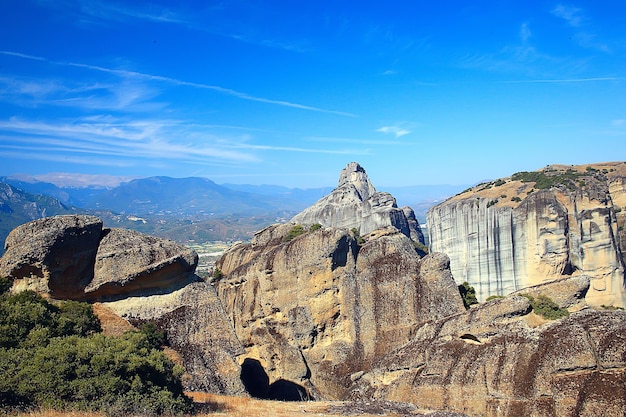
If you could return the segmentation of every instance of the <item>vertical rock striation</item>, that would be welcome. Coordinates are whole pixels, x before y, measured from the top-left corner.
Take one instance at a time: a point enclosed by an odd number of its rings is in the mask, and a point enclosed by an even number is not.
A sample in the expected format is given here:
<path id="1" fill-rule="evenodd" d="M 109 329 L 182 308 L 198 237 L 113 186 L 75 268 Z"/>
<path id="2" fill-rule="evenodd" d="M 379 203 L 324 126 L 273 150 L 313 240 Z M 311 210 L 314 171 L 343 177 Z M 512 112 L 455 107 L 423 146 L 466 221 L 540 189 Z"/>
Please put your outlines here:
<path id="1" fill-rule="evenodd" d="M 574 167 L 552 166 L 536 173 L 519 173 L 508 178 L 477 186 L 434 207 L 426 215 L 432 251 L 445 252 L 450 256 L 452 274 L 458 282 L 466 281 L 476 289 L 479 299 L 483 300 L 490 295 L 502 295 L 530 286 L 572 275 L 586 274 L 592 281 L 586 299 L 589 304 L 599 306 L 603 304 L 626 307 L 624 255 L 622 249 L 624 241 L 624 214 L 622 207 L 626 206 L 626 163 L 609 163 Z"/>

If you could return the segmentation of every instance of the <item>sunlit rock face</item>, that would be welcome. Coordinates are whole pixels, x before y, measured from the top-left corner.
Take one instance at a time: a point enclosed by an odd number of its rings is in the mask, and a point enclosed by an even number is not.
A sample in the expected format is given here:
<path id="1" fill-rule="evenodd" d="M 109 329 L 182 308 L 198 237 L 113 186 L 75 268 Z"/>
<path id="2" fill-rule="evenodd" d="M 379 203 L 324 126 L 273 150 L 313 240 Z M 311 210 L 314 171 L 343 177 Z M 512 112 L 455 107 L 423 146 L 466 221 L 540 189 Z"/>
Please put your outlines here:
<path id="1" fill-rule="evenodd" d="M 603 305 L 626 306 L 626 292 L 624 288 L 624 256 L 621 248 L 624 242 L 624 212 L 621 207 L 626 207 L 626 163 L 610 163 L 572 167 L 550 166 L 535 176 L 516 174 L 508 178 L 477 186 L 431 209 L 426 215 L 432 251 L 444 252 L 450 257 L 451 269 L 457 283 L 466 281 L 476 289 L 480 301 L 491 295 L 503 295 L 530 286 L 572 275 L 588 275 L 591 284 L 585 300 L 590 304 L 598 306 Z M 529 177 L 544 182 L 528 181 Z"/>
<path id="2" fill-rule="evenodd" d="M 513 295 L 484 303 L 466 312 L 427 323 L 418 330 L 412 340 L 375 363 L 371 372 L 358 376 L 346 397 L 363 401 L 382 400 L 409 402 L 421 407 L 486 417 L 550 416 L 561 417 L 578 416 L 593 417 L 602 415 L 623 416 L 626 411 L 626 313 L 622 311 L 598 311 L 588 308 L 560 320 L 541 322 L 531 310 L 529 301 L 523 297 Z"/>
<path id="3" fill-rule="evenodd" d="M 288 380 L 303 387 L 315 398 L 339 399 L 352 382 L 354 375 L 368 370 L 375 360 L 409 341 L 419 326 L 428 321 L 465 311 L 460 295 L 449 270 L 448 257 L 442 254 L 432 254 L 420 259 L 410 239 L 394 228 L 381 229 L 364 236 L 365 242 L 359 245 L 348 230 L 328 227 L 308 232 L 289 241 L 284 239 L 292 225 L 284 224 L 271 226 L 258 233 L 250 244 L 240 244 L 228 250 L 216 265 L 224 275 L 213 283 L 238 337 L 246 351 L 239 361 L 256 361 L 271 381 Z"/>
<path id="4" fill-rule="evenodd" d="M 391 226 L 395 227 L 416 242 L 424 243 L 423 234 L 416 219 L 413 211 L 410 207 L 398 208 L 395 199 L 391 194 L 377 191 L 371 183 L 364 169 L 357 162 L 351 162 L 341 171 L 337 188 L 314 204 L 291 219 L 291 223 L 313 224 L 318 223 L 325 226 L 350 229 L 355 228 L 363 235 L 380 228 Z"/>

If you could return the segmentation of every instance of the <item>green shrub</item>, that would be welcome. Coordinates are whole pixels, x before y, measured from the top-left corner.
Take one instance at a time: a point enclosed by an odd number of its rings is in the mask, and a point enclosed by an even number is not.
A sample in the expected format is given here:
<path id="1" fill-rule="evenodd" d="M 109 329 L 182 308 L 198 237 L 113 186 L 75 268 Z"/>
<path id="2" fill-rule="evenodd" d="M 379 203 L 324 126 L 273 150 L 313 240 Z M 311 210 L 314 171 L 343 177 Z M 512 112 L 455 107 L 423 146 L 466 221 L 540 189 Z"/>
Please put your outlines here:
<path id="1" fill-rule="evenodd" d="M 474 287 L 470 286 L 467 281 L 462 283 L 464 284 L 459 285 L 458 288 L 463 300 L 464 305 L 466 309 L 469 309 L 471 305 L 478 304 L 478 301 L 476 297 L 476 293 Z"/>
<path id="2" fill-rule="evenodd" d="M 143 323 L 139 328 L 140 332 L 144 334 L 150 347 L 154 349 L 158 349 L 164 346 L 168 345 L 167 337 L 165 331 L 159 329 L 154 322 Z"/>
<path id="3" fill-rule="evenodd" d="M 492 295 L 490 296 L 485 300 L 486 302 L 496 299 L 500 299 L 505 298 L 504 296 L 496 295 Z"/>
<path id="4" fill-rule="evenodd" d="M 215 280 L 219 280 L 223 278 L 224 277 L 224 273 L 222 272 L 220 268 L 216 267 L 213 270 L 212 274 L 212 278 Z"/>
<path id="5" fill-rule="evenodd" d="M 365 242 L 364 238 L 361 236 L 359 231 L 357 228 L 353 228 L 352 227 L 351 232 L 354 237 L 356 241 L 356 242 L 359 246 L 364 244 Z"/>
<path id="6" fill-rule="evenodd" d="M 5 293 L 9 291 L 9 290 L 12 286 L 12 282 L 9 278 L 3 277 L 0 276 L 0 295 Z"/>
<path id="7" fill-rule="evenodd" d="M 520 295 L 529 299 L 531 305 L 535 313 L 545 318 L 550 320 L 554 320 L 569 316 L 569 312 L 566 308 L 561 308 L 551 299 L 547 296 L 542 294 L 538 295 L 536 298 L 528 294 L 520 294 Z"/>
<path id="8" fill-rule="evenodd" d="M 515 196 L 511 198 L 511 201 L 516 202 L 521 202 L 521 198 L 517 196 Z"/>
<path id="9" fill-rule="evenodd" d="M 519 172 L 512 175 L 512 180 L 517 180 L 525 183 L 534 181 L 536 189 L 549 189 L 549 188 L 562 185 L 571 190 L 575 189 L 577 185 L 577 180 L 583 175 L 589 175 L 587 174 L 579 173 L 572 169 L 569 169 L 565 172 L 553 171 L 549 171 L 549 175 L 546 175 L 546 172 L 542 171 L 526 172 L 528 171 Z"/>
<path id="10" fill-rule="evenodd" d="M 320 223 L 316 223 L 312 225 L 311 225 L 309 229 L 310 233 L 311 232 L 318 230 L 322 228 L 322 225 Z"/>
<path id="11" fill-rule="evenodd" d="M 425 256 L 429 253 L 429 249 L 428 246 L 425 245 L 418 241 L 413 241 L 413 244 L 417 252 L 420 257 L 424 257 Z"/>
<path id="12" fill-rule="evenodd" d="M 494 185 L 497 186 L 501 186 L 505 184 L 507 182 L 501 179 L 497 179 L 499 180 L 495 181 Z"/>
<path id="13" fill-rule="evenodd" d="M 487 208 L 488 208 L 498 203 L 499 200 L 496 198 L 497 199 L 490 200 L 487 204 Z"/>
<path id="14" fill-rule="evenodd" d="M 164 343 L 155 325 L 142 326 L 142 332 L 130 332 L 121 337 L 105 337 L 100 332 L 100 323 L 89 304 L 72 301 L 52 304 L 32 291 L 25 291 L 14 295 L 4 294 L 0 296 L 0 392 L 0 413 L 34 408 L 63 410 L 98 411 L 111 415 L 134 415 L 179 414 L 191 412 L 192 401 L 183 394 L 181 378 L 183 371 L 154 346 Z"/>
<path id="15" fill-rule="evenodd" d="M 160 351 L 150 348 L 145 335 L 137 332 L 130 332 L 122 337 L 108 337 L 98 334 L 87 337 L 72 336 L 51 339 L 48 345 L 34 349 L 12 349 L 0 353 L 0 363 L 5 371 L 0 384 L 0 404 L 7 406 L 27 406 L 61 410 L 102 411 L 109 414 L 139 414 L 146 415 L 169 414 L 180 414 L 191 411 L 191 401 L 184 396 L 180 378 L 182 371 Z M 16 404 L 14 398 L 22 403 Z"/>
<path id="16" fill-rule="evenodd" d="M 288 233 L 283 239 L 284 242 L 288 242 L 292 240 L 296 237 L 306 233 L 306 231 L 302 225 L 298 224 L 297 224 L 292 227 Z"/>
<path id="17" fill-rule="evenodd" d="M 618 310 L 624 310 L 624 308 L 616 306 L 610 305 L 606 305 L 602 304 L 600 307 L 605 310 L 609 310 L 613 311 Z"/>

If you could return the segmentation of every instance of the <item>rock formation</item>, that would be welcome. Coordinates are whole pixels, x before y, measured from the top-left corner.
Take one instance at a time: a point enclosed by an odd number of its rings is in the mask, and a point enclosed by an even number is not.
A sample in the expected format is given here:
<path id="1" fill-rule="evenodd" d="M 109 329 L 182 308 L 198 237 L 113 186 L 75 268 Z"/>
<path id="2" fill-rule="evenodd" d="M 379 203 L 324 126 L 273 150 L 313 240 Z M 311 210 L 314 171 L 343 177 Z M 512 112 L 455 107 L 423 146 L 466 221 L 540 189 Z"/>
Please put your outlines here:
<path id="1" fill-rule="evenodd" d="M 383 192 L 377 192 L 371 183 L 364 169 L 357 162 L 351 162 L 341 172 L 337 188 L 310 207 L 295 216 L 291 219 L 291 223 L 313 224 L 317 223 L 326 226 L 350 229 L 355 228 L 363 235 L 384 227 L 393 226 L 416 242 L 424 243 L 424 237 L 411 207 L 398 208 L 395 199 L 391 194 Z"/>
<path id="2" fill-rule="evenodd" d="M 626 209 L 626 163 L 620 162 L 567 167 L 551 166 L 537 172 L 522 172 L 507 178 L 479 185 L 428 210 L 427 219 L 431 250 L 448 254 L 451 261 L 451 270 L 457 282 L 467 281 L 475 290 L 480 301 L 491 295 L 503 295 L 530 286 L 574 275 L 587 275 L 591 283 L 585 301 L 594 306 L 607 305 L 626 307 L 624 255 Z"/>
<path id="3" fill-rule="evenodd" d="M 72 298 L 77 299 L 83 297 L 83 290 L 93 277 L 93 270 L 95 258 L 103 228 L 102 220 L 92 216 L 68 216 L 49 217 L 26 223 L 12 230 L 5 241 L 5 253 L 0 260 L 0 275 L 14 279 L 14 289 L 31 289 L 41 293 L 45 293 L 55 298 Z"/>
<path id="4" fill-rule="evenodd" d="M 589 309 L 574 313 L 568 318 L 544 323 L 532 312 L 527 298 L 516 296 L 503 299 L 496 299 L 465 312 L 426 324 L 417 331 L 412 341 L 378 361 L 372 371 L 355 380 L 348 397 L 355 399 L 408 401 L 419 406 L 461 412 L 478 417 L 517 417 L 625 415 L 626 406 L 626 313 L 622 311 L 599 312 Z"/>
<path id="5" fill-rule="evenodd" d="M 349 230 L 330 227 L 310 231 L 289 241 L 284 241 L 293 224 L 273 225 L 258 233 L 250 244 L 240 244 L 227 251 L 216 266 L 225 276 L 215 282 L 218 294 L 233 326 L 246 351 L 239 361 L 245 358 L 257 361 L 272 381 L 283 379 L 304 387 L 316 398 L 340 399 L 354 376 L 368 370 L 373 362 L 385 354 L 411 340 L 418 327 L 425 322 L 460 312 L 464 309 L 457 287 L 449 271 L 447 257 L 439 253 L 420 259 L 411 240 L 392 226 L 365 236 L 365 243 L 359 245 Z"/>
<path id="6" fill-rule="evenodd" d="M 46 218 L 21 225 L 11 232 L 6 241 L 6 252 L 0 260 L 0 274 L 13 280 L 13 291 L 30 289 L 54 298 L 97 301 L 106 308 L 134 323 L 154 322 L 167 332 L 170 345 L 181 354 L 188 375 L 186 382 L 187 388 L 222 393 L 239 394 L 245 392 L 240 377 L 241 368 L 234 358 L 242 349 L 228 321 L 214 289 L 194 274 L 198 259 L 194 251 L 170 241 L 122 229 L 104 229 L 101 220 L 95 217 L 75 215 Z"/>

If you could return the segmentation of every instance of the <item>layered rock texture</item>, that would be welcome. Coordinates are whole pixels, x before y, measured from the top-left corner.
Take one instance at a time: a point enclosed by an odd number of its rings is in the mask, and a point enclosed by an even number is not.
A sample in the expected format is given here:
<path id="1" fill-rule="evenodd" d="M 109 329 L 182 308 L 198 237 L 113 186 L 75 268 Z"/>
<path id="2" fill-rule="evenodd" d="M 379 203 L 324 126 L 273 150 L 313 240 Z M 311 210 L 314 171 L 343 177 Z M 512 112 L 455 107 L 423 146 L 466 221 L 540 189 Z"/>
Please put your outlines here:
<path id="1" fill-rule="evenodd" d="M 258 233 L 250 244 L 241 244 L 230 249 L 215 266 L 225 275 L 215 283 L 220 298 L 235 330 L 246 351 L 242 357 L 258 362 L 271 381 L 286 380 L 306 388 L 312 397 L 334 399 L 341 398 L 355 376 L 369 369 L 374 361 L 411 340 L 419 326 L 426 322 L 464 311 L 462 300 L 448 268 L 448 258 L 443 254 L 433 254 L 420 259 L 411 240 L 394 228 L 380 229 L 366 236 L 361 246 L 347 229 L 324 227 L 285 241 L 293 224 L 272 225 Z"/>
<path id="2" fill-rule="evenodd" d="M 186 379 L 186 388 L 234 394 L 245 392 L 239 377 L 240 368 L 234 357 L 241 351 L 241 346 L 228 322 L 213 288 L 194 274 L 198 259 L 196 252 L 171 241 L 141 234 L 130 230 L 104 228 L 100 219 L 90 216 L 69 215 L 41 219 L 16 227 L 6 239 L 4 256 L 0 260 L 0 275 L 13 280 L 13 291 L 30 289 L 57 299 L 71 299 L 87 301 L 99 301 L 101 305 L 136 324 L 150 321 L 156 323 L 167 332 L 170 345 L 180 352 L 188 375 Z"/>
<path id="3" fill-rule="evenodd" d="M 626 210 L 626 162 L 574 166 L 549 166 L 540 171 L 517 173 L 510 177 L 479 185 L 428 210 L 427 219 L 431 250 L 446 253 L 450 258 L 452 272 L 457 282 L 466 281 L 476 289 L 479 300 L 484 300 L 491 295 L 504 295 L 526 287 L 571 276 L 586 275 L 591 282 L 585 301 L 594 306 L 609 305 L 626 307 L 624 255 Z"/>
<path id="4" fill-rule="evenodd" d="M 364 169 L 357 162 L 351 162 L 341 172 L 337 188 L 314 204 L 291 219 L 291 223 L 314 224 L 318 223 L 325 226 L 350 229 L 355 228 L 362 234 L 366 234 L 378 229 L 389 226 L 393 226 L 416 242 L 424 243 L 424 237 L 414 213 L 410 207 L 398 208 L 395 198 L 391 194 L 377 191 L 371 183 Z"/>
<path id="5" fill-rule="evenodd" d="M 626 315 L 624 311 L 601 312 L 588 309 L 573 314 L 567 318 L 547 323 L 531 312 L 528 300 L 523 297 L 512 296 L 488 302 L 466 312 L 428 323 L 421 327 L 410 342 L 375 363 L 371 372 L 366 373 L 356 380 L 348 396 L 353 399 L 398 400 L 411 402 L 419 406 L 463 412 L 472 416 L 505 417 L 584 416 L 589 417 L 603 415 L 622 416 L 626 411 Z"/>

